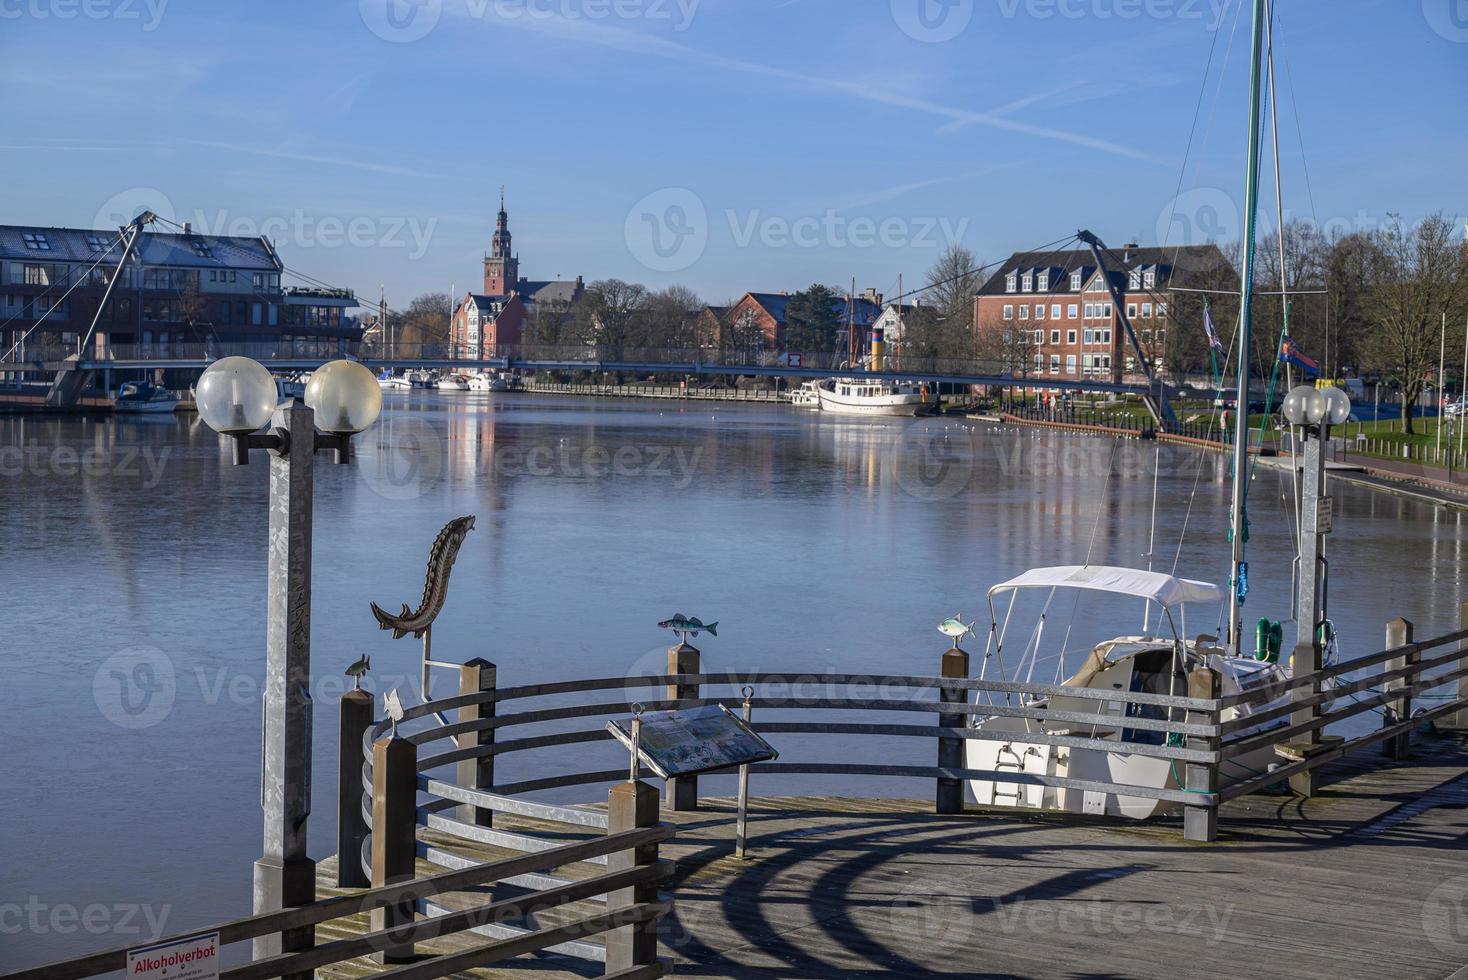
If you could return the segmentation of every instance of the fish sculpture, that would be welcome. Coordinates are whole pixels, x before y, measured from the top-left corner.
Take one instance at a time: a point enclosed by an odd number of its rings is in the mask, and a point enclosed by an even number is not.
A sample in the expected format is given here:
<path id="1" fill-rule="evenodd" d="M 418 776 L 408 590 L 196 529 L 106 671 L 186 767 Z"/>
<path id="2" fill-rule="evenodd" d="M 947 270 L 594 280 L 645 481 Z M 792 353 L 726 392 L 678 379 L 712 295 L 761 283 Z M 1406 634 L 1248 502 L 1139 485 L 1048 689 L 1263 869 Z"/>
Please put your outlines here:
<path id="1" fill-rule="evenodd" d="M 707 631 L 713 636 L 717 636 L 717 623 L 704 624 L 697 617 L 689 618 L 680 613 L 669 619 L 658 623 L 659 628 L 671 630 L 678 634 L 685 639 L 689 635 L 697 637 L 701 631 Z"/>
<path id="2" fill-rule="evenodd" d="M 939 631 L 953 640 L 954 647 L 957 648 L 959 641 L 966 635 L 974 635 L 975 624 L 964 624 L 961 620 L 961 613 L 952 618 L 945 620 L 937 626 Z"/>
<path id="3" fill-rule="evenodd" d="M 364 655 L 360 659 L 349 665 L 345 672 L 346 676 L 352 677 L 355 682 L 354 690 L 360 691 L 362 678 L 370 668 L 370 656 Z"/>
<path id="4" fill-rule="evenodd" d="M 442 529 L 431 546 L 428 560 L 424 592 L 418 609 L 414 612 L 407 604 L 403 604 L 401 614 L 394 615 L 385 611 L 374 602 L 370 606 L 382 630 L 392 630 L 394 640 L 412 633 L 417 638 L 422 638 L 442 609 L 446 599 L 450 573 L 467 533 L 474 528 L 476 517 L 471 515 L 453 520 Z"/>

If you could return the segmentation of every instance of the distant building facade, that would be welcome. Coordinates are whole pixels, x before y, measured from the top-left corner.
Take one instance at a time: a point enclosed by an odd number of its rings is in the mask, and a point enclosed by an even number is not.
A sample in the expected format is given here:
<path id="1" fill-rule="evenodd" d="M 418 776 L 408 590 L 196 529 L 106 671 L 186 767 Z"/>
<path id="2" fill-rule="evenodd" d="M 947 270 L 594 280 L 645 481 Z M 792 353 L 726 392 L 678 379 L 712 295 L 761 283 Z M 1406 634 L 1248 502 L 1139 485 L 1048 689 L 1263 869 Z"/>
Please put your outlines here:
<path id="1" fill-rule="evenodd" d="M 786 351 L 787 308 L 792 297 L 789 292 L 771 293 L 746 292 L 723 316 L 723 328 L 730 336 L 748 338 L 758 335 L 763 337 L 763 349 L 767 351 Z M 843 296 L 834 303 L 833 312 L 843 336 L 849 323 L 856 334 L 856 346 L 864 346 L 869 341 L 871 329 L 882 314 L 882 296 L 871 289 L 864 294 L 853 299 Z"/>
<path id="2" fill-rule="evenodd" d="M 122 345 L 160 354 L 187 345 L 273 341 L 300 349 L 336 350 L 361 337 L 361 329 L 348 311 L 357 306 L 350 291 L 281 289 L 283 264 L 267 239 L 193 234 L 187 231 L 178 234 L 143 231 L 135 250 L 98 321 L 98 348 Z M 97 313 L 108 284 L 116 274 L 124 250 L 117 231 L 7 225 L 0 230 L 0 342 L 28 358 L 73 351 Z"/>
<path id="3" fill-rule="evenodd" d="M 526 341 L 526 327 L 540 308 L 567 311 L 583 297 L 585 286 L 581 275 L 574 280 L 532 281 L 520 276 L 520 259 L 515 253 L 503 195 L 489 249 L 483 261 L 483 287 L 480 293 L 471 292 L 456 300 L 450 328 L 451 357 L 477 359 L 503 356 Z"/>
<path id="4" fill-rule="evenodd" d="M 1121 381 L 1135 379 L 1144 373 L 1122 327 L 1121 311 L 1126 313 L 1148 362 L 1157 370 L 1165 353 L 1174 289 L 1187 286 L 1193 279 L 1217 274 L 1228 263 L 1216 245 L 1148 249 L 1129 244 L 1120 250 L 1103 252 L 1104 266 L 1098 267 L 1090 250 L 1014 253 L 980 289 L 974 300 L 974 324 L 989 349 L 1007 349 L 1016 352 L 1016 373 L 1060 379 Z M 1122 310 L 1117 310 L 1111 286 L 1121 298 Z"/>

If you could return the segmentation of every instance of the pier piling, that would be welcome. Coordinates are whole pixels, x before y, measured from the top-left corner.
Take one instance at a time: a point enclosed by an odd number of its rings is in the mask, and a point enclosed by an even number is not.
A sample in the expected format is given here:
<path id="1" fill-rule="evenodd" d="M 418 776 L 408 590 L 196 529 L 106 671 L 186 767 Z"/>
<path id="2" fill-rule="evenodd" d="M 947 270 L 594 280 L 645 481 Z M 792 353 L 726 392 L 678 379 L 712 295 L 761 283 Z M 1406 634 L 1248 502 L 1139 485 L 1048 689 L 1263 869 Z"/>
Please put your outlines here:
<path id="1" fill-rule="evenodd" d="M 936 788 L 936 814 L 957 814 L 963 811 L 964 797 L 962 781 L 954 778 L 938 777 Z M 940 677 L 965 680 L 969 677 L 970 663 L 969 653 L 955 647 L 942 654 Z M 937 766 L 947 769 L 963 768 L 963 739 L 939 737 Z M 939 699 L 941 703 L 963 705 L 965 701 L 965 690 L 940 688 Z M 964 713 L 939 714 L 939 728 L 961 728 L 965 723 Z"/>
<path id="2" fill-rule="evenodd" d="M 1383 710 L 1383 727 L 1390 727 L 1410 718 L 1412 709 L 1411 687 L 1416 681 L 1411 675 L 1387 680 L 1384 686 L 1387 692 L 1401 692 L 1398 697 L 1386 703 Z M 1386 629 L 1386 649 L 1393 650 L 1409 647 L 1414 643 L 1414 628 L 1412 622 L 1399 618 L 1388 623 Z M 1387 758 L 1397 761 L 1409 759 L 1411 751 L 1411 733 L 1409 729 L 1387 738 L 1383 743 L 1383 751 Z M 1386 665 L 1388 671 L 1404 670 L 1420 661 L 1420 651 L 1416 649 L 1406 649 L 1400 654 L 1389 659 Z"/>
<path id="3" fill-rule="evenodd" d="M 1309 723 L 1321 717 L 1323 705 L 1311 702 L 1322 692 L 1319 674 L 1321 666 L 1321 649 L 1314 637 L 1298 641 L 1291 658 L 1290 678 L 1309 676 L 1313 678 L 1312 684 L 1293 689 L 1291 696 L 1294 701 L 1304 703 L 1290 715 L 1290 727 Z M 1317 727 L 1299 735 L 1291 740 L 1286 750 L 1291 758 L 1307 758 L 1320 751 L 1323 744 L 1323 728 Z M 1294 774 L 1289 779 L 1290 788 L 1297 795 L 1308 798 L 1315 794 L 1316 772 L 1312 767 Z"/>
<path id="4" fill-rule="evenodd" d="M 460 684 L 459 695 L 463 696 L 495 691 L 497 684 L 497 666 L 477 657 L 460 667 Z M 488 754 L 480 757 L 462 760 L 457 763 L 457 782 L 461 787 L 492 792 L 495 772 L 494 755 Z M 459 722 L 464 723 L 494 718 L 496 713 L 496 704 L 492 699 L 482 703 L 467 705 L 459 709 Z M 458 818 L 465 823 L 486 827 L 493 825 L 493 810 L 465 804 L 458 807 Z M 458 748 L 493 746 L 496 734 L 494 729 L 467 732 L 459 736 Z"/>
<path id="5" fill-rule="evenodd" d="M 413 880 L 415 876 L 416 852 L 417 770 L 417 746 L 394 732 L 373 744 L 372 859 L 372 884 L 374 888 Z M 398 903 L 372 909 L 371 923 L 373 932 L 410 926 L 414 919 L 416 901 L 409 896 Z M 395 943 L 388 941 L 374 957 L 382 964 L 410 963 L 416 956 L 413 942 Z"/>
<path id="6" fill-rule="evenodd" d="M 698 781 L 696 775 L 666 779 L 665 788 L 665 805 L 672 811 L 690 811 L 698 809 Z M 701 672 L 701 652 L 685 642 L 668 649 L 668 674 L 673 675 L 695 675 Z M 699 698 L 701 688 L 696 684 L 675 684 L 666 687 L 666 699 L 672 701 Z"/>
<path id="7" fill-rule="evenodd" d="M 658 793 L 655 787 L 641 781 L 628 781 L 617 784 L 610 790 L 608 800 L 608 835 L 657 826 L 660 818 Z M 613 929 L 606 933 L 605 975 L 609 977 L 638 967 L 649 966 L 657 962 L 657 924 L 655 919 Z M 656 881 L 609 892 L 607 896 L 607 912 L 611 913 L 658 901 Z M 655 843 L 638 848 L 616 851 L 607 857 L 607 872 L 612 873 L 655 864 L 659 858 L 659 846 Z"/>
<path id="8" fill-rule="evenodd" d="M 1452 731 L 1468 731 L 1468 708 L 1464 708 L 1443 718 L 1436 726 L 1439 730 Z M 1458 677 L 1456 685 L 1456 700 L 1468 701 L 1468 676 Z M 1468 668 L 1468 638 L 1459 642 L 1459 649 L 1463 656 L 1457 663 L 1457 669 Z M 1468 630 L 1468 602 L 1464 602 L 1460 605 L 1459 630 Z"/>
<path id="9" fill-rule="evenodd" d="M 337 888 L 366 888 L 371 881 L 363 869 L 361 857 L 367 829 L 362 809 L 364 748 L 365 732 L 373 725 L 374 699 L 368 691 L 352 690 L 342 696 L 339 707 L 339 752 L 337 830 L 337 853 L 339 857 L 336 880 Z"/>
<path id="10" fill-rule="evenodd" d="M 1214 802 L 1206 804 L 1186 804 L 1184 811 L 1184 836 L 1187 841 L 1210 842 L 1217 840 L 1218 822 L 1218 805 Z M 1219 765 L 1216 761 L 1207 763 L 1187 762 L 1184 767 L 1184 788 L 1191 793 L 1215 795 L 1219 788 Z M 1206 667 L 1201 667 L 1188 674 L 1189 698 L 1217 701 L 1221 692 L 1221 679 L 1218 672 Z M 1187 723 L 1218 726 L 1221 714 L 1216 708 L 1209 710 L 1189 709 L 1186 718 Z M 1187 748 L 1205 751 L 1217 752 L 1221 746 L 1219 737 L 1188 736 Z"/>

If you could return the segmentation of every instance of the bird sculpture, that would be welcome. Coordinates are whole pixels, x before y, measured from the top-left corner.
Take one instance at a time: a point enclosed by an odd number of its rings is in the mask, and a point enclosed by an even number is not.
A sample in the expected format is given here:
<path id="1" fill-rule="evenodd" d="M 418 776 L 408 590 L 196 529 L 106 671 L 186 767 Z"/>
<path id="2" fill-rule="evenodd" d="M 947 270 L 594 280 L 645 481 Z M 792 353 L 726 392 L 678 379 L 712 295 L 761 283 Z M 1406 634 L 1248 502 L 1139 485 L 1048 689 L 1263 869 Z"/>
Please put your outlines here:
<path id="1" fill-rule="evenodd" d="M 397 726 L 403 720 L 405 712 L 398 695 L 397 689 L 393 688 L 384 695 L 384 708 L 387 715 L 392 724 L 391 735 L 394 739 L 397 735 Z"/>

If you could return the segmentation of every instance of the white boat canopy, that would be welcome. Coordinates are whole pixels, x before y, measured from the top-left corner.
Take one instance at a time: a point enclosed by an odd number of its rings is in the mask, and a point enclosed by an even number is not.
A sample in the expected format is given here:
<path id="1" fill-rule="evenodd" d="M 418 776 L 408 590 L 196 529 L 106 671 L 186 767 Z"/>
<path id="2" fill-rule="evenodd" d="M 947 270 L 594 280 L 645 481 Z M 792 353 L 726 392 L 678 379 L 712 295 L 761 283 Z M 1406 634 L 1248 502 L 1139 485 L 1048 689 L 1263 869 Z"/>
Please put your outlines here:
<path id="1" fill-rule="evenodd" d="M 1088 566 L 1063 566 L 1032 569 L 1015 578 L 992 587 L 988 593 L 991 600 L 998 594 L 1022 589 L 1059 588 L 1091 590 L 1142 598 L 1168 609 L 1188 603 L 1221 602 L 1227 597 L 1225 588 L 1204 582 L 1177 578 L 1163 573 L 1119 567 Z"/>

